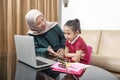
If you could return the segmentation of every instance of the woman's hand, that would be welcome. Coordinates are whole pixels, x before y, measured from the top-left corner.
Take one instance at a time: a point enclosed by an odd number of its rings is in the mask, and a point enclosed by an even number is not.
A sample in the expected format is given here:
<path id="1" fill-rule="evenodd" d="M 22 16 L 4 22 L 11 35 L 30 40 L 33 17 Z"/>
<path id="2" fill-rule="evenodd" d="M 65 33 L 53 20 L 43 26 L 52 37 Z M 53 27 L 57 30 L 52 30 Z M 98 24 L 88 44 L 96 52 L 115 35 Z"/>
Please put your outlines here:
<path id="1" fill-rule="evenodd" d="M 48 46 L 48 49 L 49 55 L 58 56 L 56 52 L 53 50 L 51 46 Z"/>
<path id="2" fill-rule="evenodd" d="M 57 50 L 57 55 L 58 53 L 59 57 L 64 58 L 65 54 L 65 50 L 62 48 L 61 48 Z"/>

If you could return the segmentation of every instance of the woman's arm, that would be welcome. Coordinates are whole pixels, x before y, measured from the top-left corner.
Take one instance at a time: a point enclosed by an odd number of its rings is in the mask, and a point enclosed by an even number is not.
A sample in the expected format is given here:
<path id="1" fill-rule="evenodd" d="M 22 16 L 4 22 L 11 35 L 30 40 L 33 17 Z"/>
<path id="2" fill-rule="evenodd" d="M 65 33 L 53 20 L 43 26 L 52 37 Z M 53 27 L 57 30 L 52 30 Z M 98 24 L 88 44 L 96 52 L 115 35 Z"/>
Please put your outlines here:
<path id="1" fill-rule="evenodd" d="M 48 52 L 48 48 L 49 44 L 47 42 L 44 38 L 44 37 L 39 36 L 35 36 L 34 38 L 35 50 L 38 55 L 45 56 Z"/>
<path id="2" fill-rule="evenodd" d="M 43 56 L 45 56 L 48 51 L 48 48 L 35 48 L 36 54 Z"/>

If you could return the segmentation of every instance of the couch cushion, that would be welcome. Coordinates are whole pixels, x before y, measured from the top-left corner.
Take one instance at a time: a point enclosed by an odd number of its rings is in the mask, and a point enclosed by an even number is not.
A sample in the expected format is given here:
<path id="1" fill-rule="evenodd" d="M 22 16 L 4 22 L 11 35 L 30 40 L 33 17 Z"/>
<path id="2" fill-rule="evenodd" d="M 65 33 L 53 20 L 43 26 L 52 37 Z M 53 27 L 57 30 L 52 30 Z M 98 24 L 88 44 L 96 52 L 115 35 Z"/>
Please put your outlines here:
<path id="1" fill-rule="evenodd" d="M 87 44 L 88 45 L 92 46 L 93 50 L 92 49 L 92 54 L 97 54 L 98 47 L 99 43 L 99 41 L 101 34 L 101 30 L 82 30 L 81 35 L 80 36 L 84 39 Z"/>
<path id="2" fill-rule="evenodd" d="M 116 58 L 120 58 L 120 30 L 103 30 L 101 37 L 100 46 L 99 45 L 98 55 L 112 57 Z"/>
<path id="3" fill-rule="evenodd" d="M 89 54 L 88 59 L 88 64 L 92 63 L 91 62 L 91 61 L 92 49 L 94 49 L 90 46 L 88 46 L 88 52 L 89 52 L 88 56 Z"/>
<path id="4" fill-rule="evenodd" d="M 96 55 L 93 54 L 91 58 L 91 64 L 94 65 L 101 67 L 110 71 L 120 73 L 120 58 L 115 58 L 106 56 L 102 56 Z"/>

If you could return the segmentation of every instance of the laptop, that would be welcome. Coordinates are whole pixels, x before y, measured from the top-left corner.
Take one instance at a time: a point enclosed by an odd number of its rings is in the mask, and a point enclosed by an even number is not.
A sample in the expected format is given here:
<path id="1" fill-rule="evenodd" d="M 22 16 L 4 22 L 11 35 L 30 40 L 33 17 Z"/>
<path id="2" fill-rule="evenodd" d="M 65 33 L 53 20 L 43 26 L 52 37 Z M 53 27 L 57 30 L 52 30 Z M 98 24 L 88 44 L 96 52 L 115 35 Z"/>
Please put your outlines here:
<path id="1" fill-rule="evenodd" d="M 22 35 L 14 35 L 15 45 L 16 46 L 17 60 L 22 62 L 33 67 L 34 68 L 43 68 L 48 67 L 56 63 L 57 62 L 51 59 L 46 58 L 41 56 L 36 56 L 35 50 L 34 39 L 32 36 Z"/>

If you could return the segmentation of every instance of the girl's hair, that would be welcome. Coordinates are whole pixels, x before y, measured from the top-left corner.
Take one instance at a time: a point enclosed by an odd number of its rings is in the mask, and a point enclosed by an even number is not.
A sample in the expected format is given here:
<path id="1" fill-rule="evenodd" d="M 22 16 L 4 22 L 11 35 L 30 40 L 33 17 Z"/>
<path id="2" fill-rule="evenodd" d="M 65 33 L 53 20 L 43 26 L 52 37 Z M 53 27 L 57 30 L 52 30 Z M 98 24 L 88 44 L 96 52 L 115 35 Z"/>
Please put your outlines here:
<path id="1" fill-rule="evenodd" d="M 80 20 L 79 19 L 75 19 L 73 20 L 68 20 L 65 24 L 64 26 L 66 26 L 72 29 L 73 32 L 79 31 L 79 33 L 81 33 L 80 22 Z"/>

